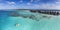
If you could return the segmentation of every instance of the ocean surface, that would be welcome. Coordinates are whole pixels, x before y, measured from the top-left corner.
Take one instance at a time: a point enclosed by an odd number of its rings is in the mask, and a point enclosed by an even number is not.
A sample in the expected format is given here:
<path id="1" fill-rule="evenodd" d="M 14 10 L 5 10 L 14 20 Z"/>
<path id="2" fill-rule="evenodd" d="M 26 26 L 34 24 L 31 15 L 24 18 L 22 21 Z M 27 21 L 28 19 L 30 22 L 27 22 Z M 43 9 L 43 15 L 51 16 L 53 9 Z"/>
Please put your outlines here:
<path id="1" fill-rule="evenodd" d="M 9 11 L 1 10 L 0 11 L 0 30 L 60 30 L 60 16 L 50 15 L 38 13 L 35 13 L 24 10 Z M 20 24 L 18 25 L 15 24 Z"/>

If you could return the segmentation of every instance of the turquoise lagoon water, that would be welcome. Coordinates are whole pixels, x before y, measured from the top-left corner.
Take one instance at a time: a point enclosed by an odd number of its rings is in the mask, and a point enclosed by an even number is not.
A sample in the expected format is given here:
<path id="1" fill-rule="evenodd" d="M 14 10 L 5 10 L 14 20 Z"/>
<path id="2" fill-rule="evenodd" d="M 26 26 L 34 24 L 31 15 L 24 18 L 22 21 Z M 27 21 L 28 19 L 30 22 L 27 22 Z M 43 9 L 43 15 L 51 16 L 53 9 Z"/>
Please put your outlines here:
<path id="1" fill-rule="evenodd" d="M 60 16 L 49 15 L 45 14 L 38 13 L 34 13 L 27 11 L 22 10 L 18 11 L 0 11 L 0 30 L 60 30 Z M 21 16 L 15 16 L 17 17 L 13 16 L 8 15 L 12 13 L 10 12 L 16 12 Z M 19 26 L 17 28 L 16 25 L 18 22 Z M 30 18 L 30 16 L 31 16 L 31 17 Z M 47 16 L 47 17 L 46 18 L 46 16 Z"/>

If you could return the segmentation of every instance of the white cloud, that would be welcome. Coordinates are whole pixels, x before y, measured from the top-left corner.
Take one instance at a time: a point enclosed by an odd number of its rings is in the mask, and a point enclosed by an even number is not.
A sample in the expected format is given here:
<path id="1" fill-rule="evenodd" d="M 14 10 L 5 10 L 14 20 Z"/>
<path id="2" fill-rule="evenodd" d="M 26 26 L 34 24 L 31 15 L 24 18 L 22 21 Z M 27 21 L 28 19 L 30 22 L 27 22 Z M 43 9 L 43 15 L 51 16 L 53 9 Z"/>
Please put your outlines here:
<path id="1" fill-rule="evenodd" d="M 30 0 L 30 2 L 33 2 L 35 0 Z"/>
<path id="2" fill-rule="evenodd" d="M 3 0 L 0 0 L 1 1 Z"/>
<path id="3" fill-rule="evenodd" d="M 30 2 L 39 2 L 41 0 L 30 0 Z"/>
<path id="4" fill-rule="evenodd" d="M 2 3 L 0 5 L 0 9 L 17 9 L 17 7 L 16 6 L 6 5 Z"/>
<path id="5" fill-rule="evenodd" d="M 40 5 L 41 9 L 60 9 L 60 5 L 56 4 L 44 4 Z"/>
<path id="6" fill-rule="evenodd" d="M 35 2 L 39 2 L 41 0 L 35 0 Z"/>
<path id="7" fill-rule="evenodd" d="M 31 5 L 30 1 L 29 3 L 28 1 L 27 5 Z"/>
<path id="8" fill-rule="evenodd" d="M 23 2 L 23 0 L 20 0 L 20 2 Z"/>
<path id="9" fill-rule="evenodd" d="M 33 4 L 29 2 L 26 4 L 24 4 L 20 5 L 22 4 L 15 6 L 10 6 L 16 4 L 15 2 L 9 2 L 8 0 L 7 4 L 9 5 L 5 5 L 1 4 L 0 5 L 1 8 L 0 9 L 17 9 L 17 8 L 24 9 L 60 9 L 60 0 L 56 1 L 57 2 L 50 4 L 52 3 L 48 3 L 38 4 Z M 34 0 L 31 0 L 32 3 Z M 36 0 L 38 1 L 40 0 Z M 21 1 L 22 3 L 22 0 Z"/>
<path id="10" fill-rule="evenodd" d="M 8 2 L 10 1 L 6 2 L 11 5 L 15 4 L 15 2 Z"/>
<path id="11" fill-rule="evenodd" d="M 59 1 L 60 1 L 60 0 L 56 0 Z"/>

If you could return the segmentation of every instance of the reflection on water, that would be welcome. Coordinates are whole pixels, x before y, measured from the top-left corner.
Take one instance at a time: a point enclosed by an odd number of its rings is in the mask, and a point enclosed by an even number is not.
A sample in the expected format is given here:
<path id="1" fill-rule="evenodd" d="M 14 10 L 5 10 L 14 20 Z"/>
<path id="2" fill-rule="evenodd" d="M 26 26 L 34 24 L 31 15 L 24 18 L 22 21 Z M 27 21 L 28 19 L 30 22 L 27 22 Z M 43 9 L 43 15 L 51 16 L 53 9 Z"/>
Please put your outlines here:
<path id="1" fill-rule="evenodd" d="M 19 10 L 21 11 L 1 11 L 0 14 L 0 30 L 60 30 L 60 16 L 48 15 L 47 14 L 35 13 L 23 10 Z"/>

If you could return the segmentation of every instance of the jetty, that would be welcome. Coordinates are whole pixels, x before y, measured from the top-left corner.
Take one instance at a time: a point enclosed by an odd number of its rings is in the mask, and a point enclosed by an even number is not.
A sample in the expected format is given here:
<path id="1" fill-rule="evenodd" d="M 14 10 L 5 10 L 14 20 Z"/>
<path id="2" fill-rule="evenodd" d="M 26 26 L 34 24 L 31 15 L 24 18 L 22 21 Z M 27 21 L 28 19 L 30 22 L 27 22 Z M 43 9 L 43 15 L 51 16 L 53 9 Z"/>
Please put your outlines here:
<path id="1" fill-rule="evenodd" d="M 35 13 L 36 12 L 45 14 L 54 15 L 60 15 L 60 10 L 30 10 L 30 12 L 34 12 Z"/>

